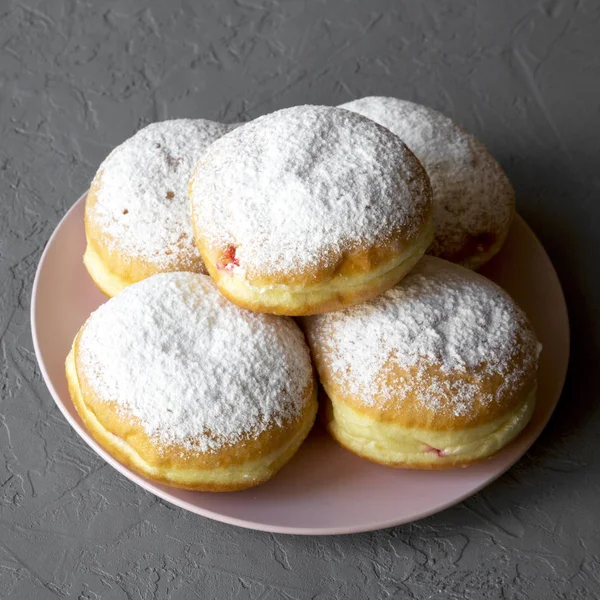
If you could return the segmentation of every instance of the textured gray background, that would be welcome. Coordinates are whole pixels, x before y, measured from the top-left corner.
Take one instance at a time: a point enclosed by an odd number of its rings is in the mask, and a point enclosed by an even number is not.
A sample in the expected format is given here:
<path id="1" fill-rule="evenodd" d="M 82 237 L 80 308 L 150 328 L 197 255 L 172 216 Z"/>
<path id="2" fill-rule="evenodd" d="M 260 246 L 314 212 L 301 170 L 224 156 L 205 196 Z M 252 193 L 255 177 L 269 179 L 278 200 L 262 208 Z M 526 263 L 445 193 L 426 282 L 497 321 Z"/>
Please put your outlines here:
<path id="1" fill-rule="evenodd" d="M 0 461 L 0 598 L 253 598 L 257 599 L 362 598 L 596 598 L 600 596 L 600 479 L 598 386 L 600 281 L 598 277 L 600 86 L 600 3 L 596 0 L 407 2 L 246 0 L 130 3 L 20 0 L 0 3 L 0 334 L 1 338 Z M 551 425 L 524 459 L 504 477 L 461 505 L 412 525 L 369 534 L 324 538 L 289 537 L 248 531 L 216 523 L 172 507 L 137 488 L 98 459 L 66 424 L 42 382 L 32 349 L 28 316 L 32 280 L 41 251 L 58 220 L 86 187 L 101 159 L 117 144 L 147 122 L 170 117 L 195 116 L 235 121 L 298 103 L 335 103 L 374 93 L 396 95 L 427 103 L 448 113 L 481 137 L 504 165 L 517 190 L 518 207 L 548 248 L 566 289 L 573 327 L 573 352 L 567 388 Z"/>

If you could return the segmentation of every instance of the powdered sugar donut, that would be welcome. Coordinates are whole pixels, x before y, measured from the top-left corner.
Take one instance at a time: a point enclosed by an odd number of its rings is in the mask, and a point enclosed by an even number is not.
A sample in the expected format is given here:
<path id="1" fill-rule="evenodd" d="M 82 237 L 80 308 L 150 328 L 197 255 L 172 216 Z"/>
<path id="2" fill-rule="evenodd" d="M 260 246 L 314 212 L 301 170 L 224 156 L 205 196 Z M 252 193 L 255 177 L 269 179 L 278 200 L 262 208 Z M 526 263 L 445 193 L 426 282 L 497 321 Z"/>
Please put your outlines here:
<path id="1" fill-rule="evenodd" d="M 128 285 L 159 272 L 178 271 L 206 272 L 194 243 L 187 188 L 192 169 L 206 148 L 214 141 L 235 127 L 206 120 L 181 119 L 155 123 L 147 126 L 113 150 L 101 165 L 92 183 L 86 202 L 85 220 L 87 243 L 84 262 L 92 278 L 101 290 L 111 297 Z"/>
<path id="2" fill-rule="evenodd" d="M 133 285 L 95 311 L 77 334 L 65 366 L 72 401 L 90 432 L 103 447 L 124 464 L 151 479 L 177 487 L 210 491 L 228 491 L 250 487 L 266 481 L 293 456 L 312 426 L 316 411 L 315 387 L 310 356 L 302 333 L 293 320 L 244 311 L 224 299 L 208 276 L 190 273 L 167 273 L 154 276 Z"/>
<path id="3" fill-rule="evenodd" d="M 444 468 L 467 464 L 492 455 L 517 435 L 529 421 L 534 407 L 539 346 L 534 332 L 525 315 L 505 292 L 484 277 L 462 267 L 434 257 L 425 257 L 399 284 L 370 302 L 337 312 L 305 318 L 303 323 L 322 383 L 328 397 L 324 403 L 327 426 L 333 437 L 350 450 L 373 461 L 397 467 L 424 468 Z"/>
<path id="4" fill-rule="evenodd" d="M 367 97 L 340 105 L 341 107 L 361 114 L 386 127 L 401 138 L 420 160 L 429 175 L 433 192 L 433 206 L 435 237 L 428 253 L 474 269 L 481 266 L 497 253 L 506 239 L 514 211 L 514 192 L 501 167 L 480 142 L 439 112 L 427 107 L 407 101 L 388 97 Z"/>
<path id="5" fill-rule="evenodd" d="M 431 241 L 432 231 L 429 181 L 420 163 L 399 139 L 384 128 L 363 117 L 340 109 L 318 106 L 302 106 L 277 111 L 249 123 L 219 139 L 205 153 L 195 169 L 190 184 L 194 230 L 198 247 L 207 269 L 224 295 L 243 308 L 286 315 L 304 315 L 332 310 L 371 298 L 397 282 L 420 258 Z"/>

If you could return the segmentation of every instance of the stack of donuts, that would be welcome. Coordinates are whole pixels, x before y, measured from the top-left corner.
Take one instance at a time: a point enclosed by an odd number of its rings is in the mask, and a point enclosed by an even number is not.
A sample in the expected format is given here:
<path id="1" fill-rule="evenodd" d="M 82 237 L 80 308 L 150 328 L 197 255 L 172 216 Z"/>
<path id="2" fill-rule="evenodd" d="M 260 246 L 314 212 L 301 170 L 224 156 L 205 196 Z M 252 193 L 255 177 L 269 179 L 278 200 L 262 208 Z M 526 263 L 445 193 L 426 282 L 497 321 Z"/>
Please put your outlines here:
<path id="1" fill-rule="evenodd" d="M 348 450 L 374 462 L 400 468 L 439 469 L 464 466 L 493 455 L 521 432 L 533 414 L 540 345 L 524 313 L 502 289 L 474 271 L 498 252 L 506 238 L 514 211 L 514 193 L 500 166 L 479 141 L 437 111 L 397 98 L 368 97 L 336 107 L 302 106 L 280 110 L 244 124 L 226 125 L 204 120 L 174 120 L 150 124 L 112 151 L 101 165 L 87 194 L 85 220 L 87 246 L 83 260 L 92 280 L 110 299 L 91 315 L 76 336 L 65 365 L 71 399 L 86 426 L 97 441 L 117 459 L 148 478 L 172 486 L 205 491 L 236 491 L 268 481 L 298 451 L 318 415 L 333 438 Z"/>

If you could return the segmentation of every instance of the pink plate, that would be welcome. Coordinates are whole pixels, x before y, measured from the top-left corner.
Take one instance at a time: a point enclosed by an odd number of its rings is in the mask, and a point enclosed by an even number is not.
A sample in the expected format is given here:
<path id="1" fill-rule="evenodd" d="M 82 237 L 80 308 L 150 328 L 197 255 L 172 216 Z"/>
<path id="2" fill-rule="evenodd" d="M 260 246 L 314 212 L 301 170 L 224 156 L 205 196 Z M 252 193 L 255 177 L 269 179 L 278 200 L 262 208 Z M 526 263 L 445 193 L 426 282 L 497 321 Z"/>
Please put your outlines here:
<path id="1" fill-rule="evenodd" d="M 257 488 L 235 493 L 204 493 L 179 490 L 150 482 L 121 464 L 100 447 L 87 432 L 77 414 L 68 394 L 63 364 L 75 334 L 91 312 L 107 299 L 93 284 L 82 263 L 85 240 L 83 221 L 85 194 L 77 202 L 58 225 L 40 260 L 33 288 L 31 315 L 34 346 L 43 377 L 58 406 L 78 434 L 105 460 L 128 478 L 158 496 L 189 511 L 231 524 L 266 531 L 300 534 L 336 534 L 374 530 L 410 522 L 442 510 L 466 498 L 505 472 L 533 443 L 547 422 L 557 403 L 565 379 L 569 349 L 569 332 L 567 311 L 559 280 L 543 247 L 523 220 L 517 216 L 504 249 L 485 269 L 484 273 L 505 288 L 527 312 L 544 347 L 541 357 L 537 408 L 530 424 L 516 440 L 493 458 L 466 468 L 441 472 L 396 470 L 380 466 L 359 458 L 338 446 L 318 426 L 288 465 L 271 481 Z"/>

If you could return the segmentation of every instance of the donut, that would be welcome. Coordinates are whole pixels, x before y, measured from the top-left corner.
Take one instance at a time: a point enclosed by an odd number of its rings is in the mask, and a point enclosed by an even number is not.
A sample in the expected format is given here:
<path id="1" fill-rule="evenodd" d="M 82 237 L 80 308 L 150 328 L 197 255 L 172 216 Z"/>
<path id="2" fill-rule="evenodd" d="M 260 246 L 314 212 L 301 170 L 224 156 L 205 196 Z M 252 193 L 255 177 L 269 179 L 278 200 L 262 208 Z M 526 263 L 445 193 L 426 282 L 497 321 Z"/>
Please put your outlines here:
<path id="1" fill-rule="evenodd" d="M 369 119 L 342 109 L 321 106 L 299 106 L 263 116 L 220 138 L 206 151 L 193 172 L 190 182 L 193 227 L 200 255 L 220 291 L 238 306 L 261 312 L 294 316 L 325 312 L 367 300 L 398 282 L 423 254 L 433 238 L 429 181 L 422 165 L 398 138 Z"/>
<path id="2" fill-rule="evenodd" d="M 192 169 L 206 148 L 215 140 L 235 127 L 206 120 L 179 119 L 154 123 L 142 129 L 113 150 L 100 166 L 93 180 L 86 199 L 85 224 L 87 243 L 83 262 L 95 283 L 107 296 L 114 296 L 127 286 L 159 272 L 181 271 L 206 272 L 193 240 L 187 187 Z"/>
<path id="3" fill-rule="evenodd" d="M 535 403 L 536 377 L 540 348 L 534 332 L 524 313 L 501 288 L 477 273 L 439 258 L 426 256 L 400 283 L 370 302 L 328 314 L 305 317 L 302 321 L 325 394 L 323 415 L 328 431 L 344 447 L 369 460 L 394 467 L 429 469 L 440 469 L 466 465 L 493 455 L 519 434 L 531 418 Z"/>
<path id="4" fill-rule="evenodd" d="M 71 400 L 89 432 L 104 449 L 126 466 L 153 481 L 185 489 L 208 491 L 233 491 L 255 486 L 270 479 L 296 452 L 312 427 L 317 408 L 315 383 L 310 357 L 302 332 L 292 319 L 254 313 L 239 308 L 224 299 L 208 276 L 193 273 L 174 272 L 158 274 L 134 284 L 96 310 L 78 332 L 66 362 L 66 374 Z"/>
<path id="5" fill-rule="evenodd" d="M 514 212 L 514 192 L 501 167 L 481 143 L 444 115 L 432 109 L 409 101 L 388 97 L 366 97 L 340 105 L 340 107 L 363 115 L 386 127 L 402 139 L 422 163 L 429 176 L 433 193 L 433 212 L 435 235 L 433 242 L 427 253 L 454 262 L 471 269 L 477 269 L 492 258 L 501 248 L 507 236 Z"/>

